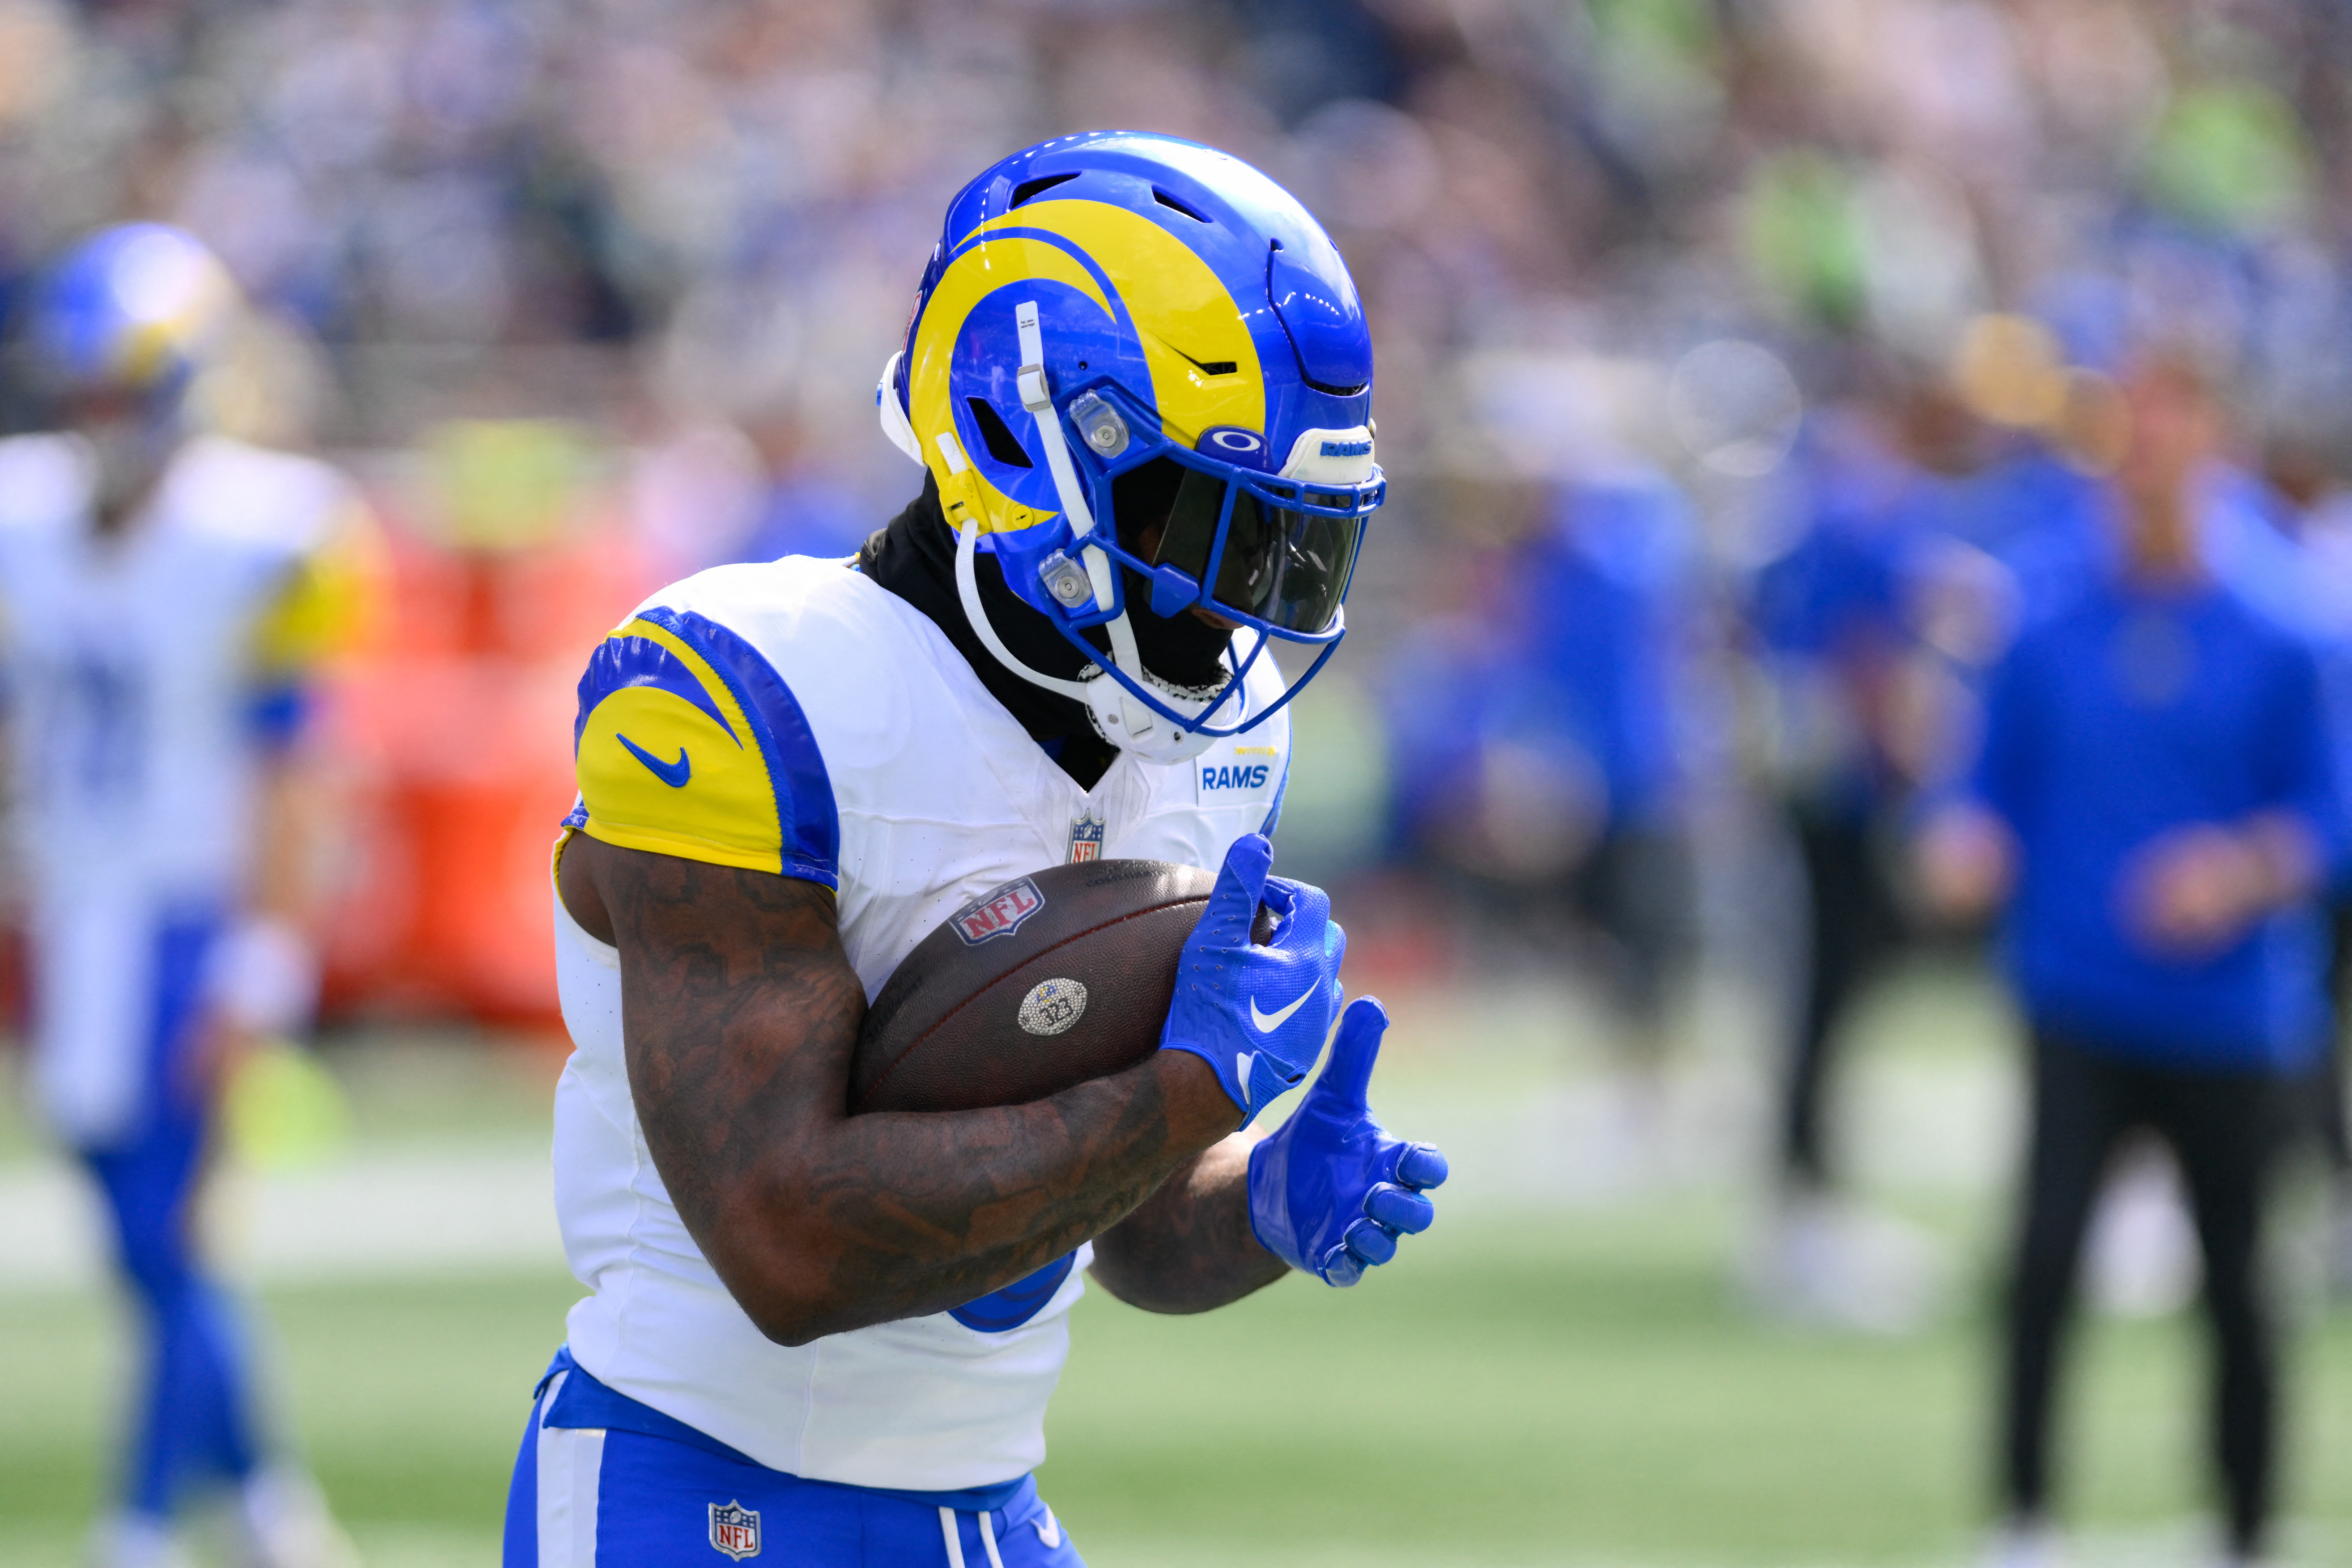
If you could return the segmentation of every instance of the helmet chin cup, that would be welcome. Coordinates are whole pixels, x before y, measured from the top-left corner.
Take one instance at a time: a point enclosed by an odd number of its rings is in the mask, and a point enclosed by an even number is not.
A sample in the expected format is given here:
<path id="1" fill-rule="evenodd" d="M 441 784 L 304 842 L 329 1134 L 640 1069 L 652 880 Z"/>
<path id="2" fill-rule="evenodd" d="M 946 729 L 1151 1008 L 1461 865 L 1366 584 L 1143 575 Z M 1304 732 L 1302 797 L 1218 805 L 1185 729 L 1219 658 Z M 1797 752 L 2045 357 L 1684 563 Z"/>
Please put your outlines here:
<path id="1" fill-rule="evenodd" d="M 1098 736 L 1148 763 L 1165 764 L 1185 762 L 1204 753 L 1216 738 L 1203 731 L 1180 728 L 1149 710 L 1106 672 L 1083 680 L 1089 716 Z M 1190 718 L 1197 718 L 1215 701 L 1215 694 L 1201 695 L 1173 686 L 1145 670 L 1141 678 L 1166 705 Z M 1129 728 L 1139 717 L 1144 727 Z"/>

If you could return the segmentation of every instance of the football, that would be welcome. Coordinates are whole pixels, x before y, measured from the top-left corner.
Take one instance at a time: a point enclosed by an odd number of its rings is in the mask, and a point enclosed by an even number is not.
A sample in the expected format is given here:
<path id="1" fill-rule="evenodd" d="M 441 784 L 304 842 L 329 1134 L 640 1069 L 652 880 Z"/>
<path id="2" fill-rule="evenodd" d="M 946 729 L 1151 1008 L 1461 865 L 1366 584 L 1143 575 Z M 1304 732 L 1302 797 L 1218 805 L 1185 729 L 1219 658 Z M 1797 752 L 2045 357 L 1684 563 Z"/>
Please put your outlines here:
<path id="1" fill-rule="evenodd" d="M 1026 1103 L 1136 1065 L 1156 1050 L 1171 1003 L 1182 946 L 1203 910 L 1216 875 L 1199 868 L 1140 859 L 1108 859 L 1051 868 L 982 892 L 929 934 L 894 972 L 868 1012 L 853 1058 L 850 1102 L 852 1112 L 954 1110 Z M 1261 943 L 1270 937 L 1275 916 L 1261 905 L 1252 934 Z"/>

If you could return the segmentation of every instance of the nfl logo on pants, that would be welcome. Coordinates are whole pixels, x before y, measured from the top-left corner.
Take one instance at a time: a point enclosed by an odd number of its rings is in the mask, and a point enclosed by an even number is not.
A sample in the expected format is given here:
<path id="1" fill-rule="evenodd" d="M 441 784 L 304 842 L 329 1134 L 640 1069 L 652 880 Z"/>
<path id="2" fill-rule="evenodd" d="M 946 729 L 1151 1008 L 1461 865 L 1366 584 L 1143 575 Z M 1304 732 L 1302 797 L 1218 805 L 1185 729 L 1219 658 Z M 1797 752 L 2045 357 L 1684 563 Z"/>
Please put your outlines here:
<path id="1" fill-rule="evenodd" d="M 709 1504 L 709 1542 L 712 1547 L 738 1562 L 760 1552 L 760 1515 L 756 1510 L 745 1509 L 735 1500 L 725 1505 Z"/>

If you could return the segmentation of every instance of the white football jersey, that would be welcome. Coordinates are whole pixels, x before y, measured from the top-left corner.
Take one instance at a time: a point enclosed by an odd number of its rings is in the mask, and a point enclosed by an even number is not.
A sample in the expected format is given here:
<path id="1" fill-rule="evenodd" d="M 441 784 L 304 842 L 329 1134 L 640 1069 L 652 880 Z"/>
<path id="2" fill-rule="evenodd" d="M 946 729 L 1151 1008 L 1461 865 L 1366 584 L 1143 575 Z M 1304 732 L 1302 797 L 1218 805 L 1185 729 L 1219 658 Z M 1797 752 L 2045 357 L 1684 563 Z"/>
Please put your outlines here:
<path id="1" fill-rule="evenodd" d="M 575 744 L 583 801 L 566 827 L 625 846 L 814 879 L 837 889 L 842 942 L 871 1000 L 898 963 L 942 921 L 1027 874 L 1074 859 L 1144 857 L 1214 868 L 1235 838 L 1271 826 L 1286 780 L 1289 728 L 1283 713 L 1186 764 L 1151 765 L 1122 753 L 1092 790 L 1082 789 L 1033 741 L 924 614 L 839 561 L 792 558 L 710 570 L 654 595 L 605 640 L 583 679 Z M 1066 1355 L 1066 1312 L 1080 1294 L 1088 1250 L 964 1309 L 782 1347 L 764 1338 L 727 1292 L 672 1206 L 635 1116 L 624 1058 L 617 955 L 571 920 L 558 899 L 554 913 L 562 1002 L 575 1047 L 556 1092 L 557 1205 L 571 1264 L 593 1293 L 570 1314 L 571 1352 L 590 1374 L 779 1470 L 827 1481 L 928 1492 L 1015 1479 L 1044 1458 L 1043 1414 Z M 1254 704 L 1278 700 L 1282 678 L 1262 658 L 1247 694 Z"/>
<path id="2" fill-rule="evenodd" d="M 360 510 L 356 491 L 327 464 L 211 437 L 188 442 L 170 463 L 152 500 L 118 537 L 98 538 L 90 523 L 95 473 L 89 448 L 74 436 L 43 435 L 0 440 L 0 664 L 5 666 L 18 859 L 27 884 L 36 1014 L 36 1081 L 47 1111 L 67 1138 L 87 1144 L 118 1132 L 135 1102 L 153 1000 L 148 973 L 158 921 L 229 911 L 239 899 L 253 840 L 258 699 L 299 675 L 310 652 L 287 627 L 311 619 L 305 569 Z"/>

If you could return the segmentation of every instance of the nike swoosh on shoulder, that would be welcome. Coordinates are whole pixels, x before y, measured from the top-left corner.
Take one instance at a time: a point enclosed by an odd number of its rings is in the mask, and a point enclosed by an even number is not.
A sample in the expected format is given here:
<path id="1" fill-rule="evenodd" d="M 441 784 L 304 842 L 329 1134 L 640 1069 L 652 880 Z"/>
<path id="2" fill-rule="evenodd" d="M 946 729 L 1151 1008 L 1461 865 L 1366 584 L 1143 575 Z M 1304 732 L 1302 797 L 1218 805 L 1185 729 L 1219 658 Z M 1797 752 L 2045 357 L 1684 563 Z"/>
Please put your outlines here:
<path id="1" fill-rule="evenodd" d="M 1315 993 L 1318 983 L 1313 984 L 1292 1003 L 1270 1015 L 1260 1011 L 1255 997 L 1251 998 L 1249 1009 L 1253 1024 L 1261 1033 L 1270 1033 L 1286 1024 Z"/>
<path id="2" fill-rule="evenodd" d="M 664 783 L 673 788 L 683 788 L 691 777 L 691 764 L 688 750 L 682 746 L 676 763 L 665 762 L 643 749 L 626 736 L 616 733 L 615 738 L 634 756 Z"/>

